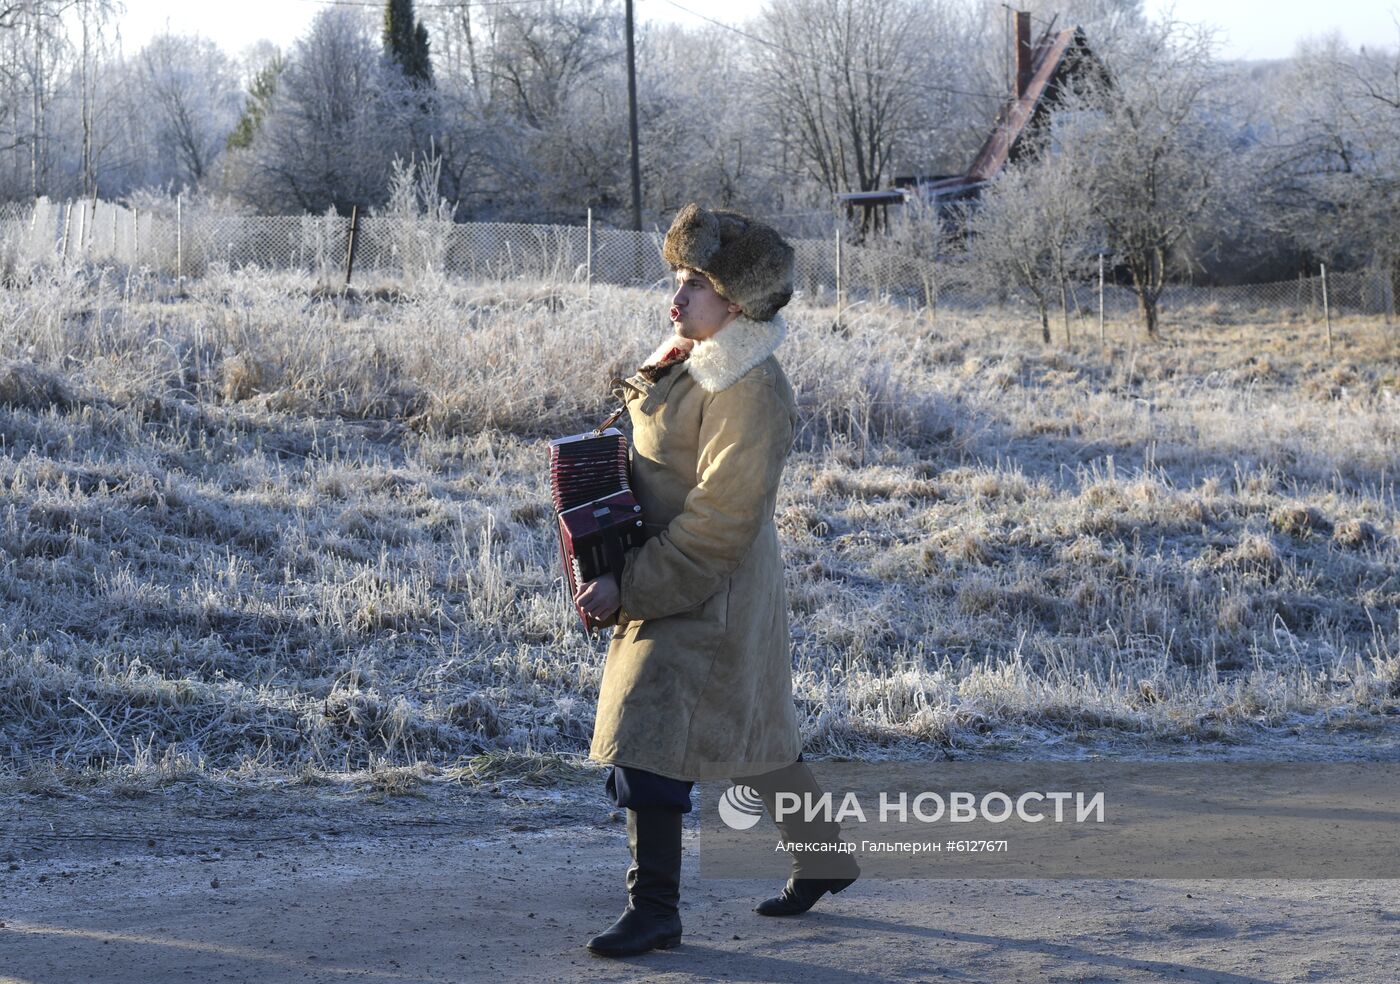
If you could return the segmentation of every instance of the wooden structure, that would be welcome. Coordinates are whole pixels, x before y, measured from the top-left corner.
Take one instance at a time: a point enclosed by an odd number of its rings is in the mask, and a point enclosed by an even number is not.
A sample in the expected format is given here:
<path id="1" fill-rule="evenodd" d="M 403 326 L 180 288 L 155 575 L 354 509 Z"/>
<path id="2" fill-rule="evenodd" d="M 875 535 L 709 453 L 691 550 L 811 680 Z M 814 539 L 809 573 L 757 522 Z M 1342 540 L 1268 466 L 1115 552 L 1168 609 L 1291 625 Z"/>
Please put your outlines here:
<path id="1" fill-rule="evenodd" d="M 1062 89 L 1087 73 L 1105 79 L 1106 71 L 1091 50 L 1081 29 L 1075 27 L 1053 32 L 1048 29 L 1033 45 L 1029 12 L 1016 12 L 1016 91 L 999 113 L 992 130 L 965 174 L 932 178 L 898 176 L 892 189 L 841 194 L 836 197 L 850 210 L 859 207 L 865 210 L 868 226 L 869 210 L 902 204 L 914 194 L 933 204 L 970 201 L 1009 164 L 1037 151 Z"/>

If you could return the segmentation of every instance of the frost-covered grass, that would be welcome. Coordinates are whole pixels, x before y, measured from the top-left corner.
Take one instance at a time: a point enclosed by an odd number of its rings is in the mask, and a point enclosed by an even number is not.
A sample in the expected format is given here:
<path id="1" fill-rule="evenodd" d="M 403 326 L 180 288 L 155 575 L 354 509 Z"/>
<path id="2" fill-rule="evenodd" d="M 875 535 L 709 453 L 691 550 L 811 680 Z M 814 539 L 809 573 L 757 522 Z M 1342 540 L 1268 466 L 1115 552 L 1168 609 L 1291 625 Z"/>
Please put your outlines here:
<path id="1" fill-rule="evenodd" d="M 420 773 L 469 775 L 586 751 L 604 646 L 584 639 L 563 594 L 543 468 L 545 439 L 594 425 L 611 407 L 605 381 L 632 368 L 665 331 L 663 295 L 613 288 L 441 284 L 337 299 L 292 276 L 216 273 L 188 285 L 188 297 L 138 275 L 86 272 L 0 292 L 0 771 L 13 778 L 107 776 L 131 783 L 174 776 L 262 779 L 351 772 L 387 789 Z M 1074 351 L 1040 345 L 1037 325 L 996 314 L 923 316 L 892 308 L 856 306 L 837 332 L 831 310 L 794 305 L 782 360 L 801 399 L 803 424 L 779 505 L 793 616 L 796 693 L 812 753 L 851 755 L 1086 733 L 1153 739 L 1244 739 L 1270 728 L 1379 730 L 1400 710 L 1400 519 L 1393 485 L 1400 460 L 1400 332 L 1377 321 L 1341 323 L 1338 357 L 1327 359 L 1318 324 L 1169 323 L 1162 343 L 1146 345 L 1122 325 L 1102 350 L 1086 324 Z"/>

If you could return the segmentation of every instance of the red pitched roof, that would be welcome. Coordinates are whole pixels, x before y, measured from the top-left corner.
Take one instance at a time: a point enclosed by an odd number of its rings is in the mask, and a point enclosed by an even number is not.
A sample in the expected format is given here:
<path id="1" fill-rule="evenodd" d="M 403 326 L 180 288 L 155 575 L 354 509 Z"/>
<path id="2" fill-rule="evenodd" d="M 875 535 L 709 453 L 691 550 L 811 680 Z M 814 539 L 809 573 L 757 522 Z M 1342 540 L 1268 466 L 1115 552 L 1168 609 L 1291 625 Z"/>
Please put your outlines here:
<path id="1" fill-rule="evenodd" d="M 965 177 L 970 182 L 984 182 L 992 179 L 1005 167 L 1018 142 L 1033 119 L 1041 99 L 1059 71 L 1078 33 L 1076 28 L 1068 28 L 1042 40 L 1032 57 L 1032 74 L 1025 91 L 1002 111 L 995 128 L 982 147 Z"/>

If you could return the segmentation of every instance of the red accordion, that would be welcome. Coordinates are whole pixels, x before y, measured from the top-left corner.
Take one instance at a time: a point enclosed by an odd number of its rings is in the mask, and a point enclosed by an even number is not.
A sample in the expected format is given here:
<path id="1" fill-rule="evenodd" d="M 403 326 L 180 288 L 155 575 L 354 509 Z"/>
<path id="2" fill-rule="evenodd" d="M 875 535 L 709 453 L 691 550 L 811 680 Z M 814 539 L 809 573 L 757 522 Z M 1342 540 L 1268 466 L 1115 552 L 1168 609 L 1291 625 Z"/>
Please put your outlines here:
<path id="1" fill-rule="evenodd" d="M 609 428 L 561 438 L 549 442 L 551 490 L 557 517 L 562 559 L 571 600 L 585 583 L 609 572 L 621 579 L 625 551 L 644 542 L 642 514 L 630 488 L 627 440 L 619 429 Z M 575 603 L 586 632 L 613 623 L 596 621 Z"/>

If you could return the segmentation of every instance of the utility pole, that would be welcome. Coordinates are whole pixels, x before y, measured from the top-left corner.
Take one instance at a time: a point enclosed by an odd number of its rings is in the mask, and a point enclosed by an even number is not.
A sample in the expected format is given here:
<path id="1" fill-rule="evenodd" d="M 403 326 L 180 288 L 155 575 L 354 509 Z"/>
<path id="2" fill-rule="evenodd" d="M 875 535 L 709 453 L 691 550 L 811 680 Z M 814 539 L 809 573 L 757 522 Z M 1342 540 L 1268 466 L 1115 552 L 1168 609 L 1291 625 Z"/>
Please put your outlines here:
<path id="1" fill-rule="evenodd" d="M 627 66 L 628 73 L 629 129 L 631 157 L 631 190 L 634 231 L 640 232 L 642 228 L 641 219 L 641 201 L 636 77 L 634 31 L 634 0 L 626 0 Z"/>
<path id="2" fill-rule="evenodd" d="M 34 45 L 34 56 L 32 91 L 31 95 L 32 103 L 31 115 L 32 123 L 31 160 L 31 197 L 37 201 L 40 193 L 40 176 L 42 160 L 41 140 L 43 133 L 42 113 L 43 109 L 42 92 L 44 82 L 42 56 L 42 34 L 39 8 L 36 3 L 32 14 L 33 20 L 32 26 Z"/>

